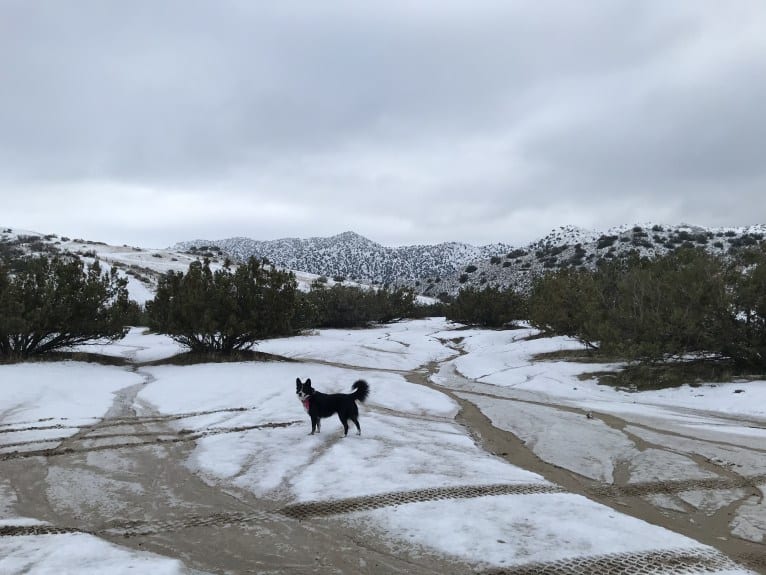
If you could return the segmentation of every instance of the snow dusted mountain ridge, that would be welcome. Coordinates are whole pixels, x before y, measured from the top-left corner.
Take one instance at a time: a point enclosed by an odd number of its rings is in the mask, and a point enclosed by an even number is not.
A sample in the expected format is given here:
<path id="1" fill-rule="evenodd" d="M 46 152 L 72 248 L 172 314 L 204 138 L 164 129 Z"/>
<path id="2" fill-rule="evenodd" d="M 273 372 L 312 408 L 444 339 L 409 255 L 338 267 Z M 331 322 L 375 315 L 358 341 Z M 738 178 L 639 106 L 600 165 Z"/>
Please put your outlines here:
<path id="1" fill-rule="evenodd" d="M 571 226 L 558 227 L 544 237 L 521 248 L 501 243 L 478 247 L 456 242 L 398 247 L 385 247 L 353 232 L 346 232 L 332 237 L 259 241 L 246 238 L 231 238 L 217 241 L 199 240 L 180 243 L 169 249 L 147 249 L 125 246 L 111 246 L 97 241 L 59 237 L 55 235 L 0 227 L 0 260 L 34 254 L 70 253 L 88 261 L 97 259 L 126 274 L 134 285 L 131 296 L 141 302 L 151 298 L 159 276 L 170 270 L 185 272 L 192 261 L 209 257 L 213 266 L 222 266 L 227 258 L 237 262 L 252 256 L 267 259 L 275 265 L 295 271 L 300 283 L 308 285 L 319 276 L 338 281 L 352 280 L 362 284 L 376 283 L 409 286 L 426 296 L 454 295 L 463 288 L 510 287 L 523 292 L 528 290 L 535 278 L 544 273 L 571 267 L 593 269 L 601 262 L 634 254 L 650 258 L 664 255 L 681 246 L 696 246 L 723 257 L 743 248 L 766 245 L 766 225 L 724 228 L 708 228 L 686 224 L 666 225 L 645 223 L 621 226 L 598 232 Z"/>
<path id="2" fill-rule="evenodd" d="M 266 259 L 278 266 L 330 277 L 338 277 L 375 283 L 407 283 L 422 277 L 442 277 L 452 275 L 470 262 L 489 258 L 507 253 L 513 247 L 502 243 L 478 247 L 463 243 L 453 242 L 430 245 L 420 245 L 396 247 L 383 246 L 353 232 L 348 231 L 332 237 L 315 237 L 306 239 L 290 238 L 267 241 L 260 241 L 239 237 L 214 241 L 200 240 L 182 242 L 173 246 L 174 250 L 185 252 L 216 251 L 220 250 L 233 259 L 241 261 L 253 256 Z"/>
<path id="3" fill-rule="evenodd" d="M 530 288 L 534 279 L 542 274 L 564 268 L 578 268 L 595 269 L 600 262 L 627 257 L 634 254 L 643 257 L 651 258 L 665 255 L 681 246 L 697 247 L 724 258 L 738 249 L 766 244 L 766 224 L 745 227 L 709 228 L 687 224 L 669 225 L 645 223 L 615 227 L 603 232 L 595 232 L 572 226 L 560 227 L 539 240 L 523 248 L 514 249 L 501 257 L 496 256 L 469 264 L 456 274 L 442 279 L 438 282 L 428 279 L 420 285 L 419 291 L 426 295 L 436 295 L 443 292 L 453 295 L 465 287 L 475 287 L 481 289 L 485 287 L 513 288 L 524 293 Z"/>
<path id="4" fill-rule="evenodd" d="M 339 277 L 370 283 L 384 283 L 413 286 L 424 295 L 455 294 L 464 287 L 512 287 L 521 291 L 528 290 L 534 278 L 543 273 L 566 267 L 582 267 L 593 269 L 600 261 L 624 257 L 633 253 L 647 257 L 661 256 L 684 244 L 703 247 L 712 253 L 725 256 L 733 250 L 763 243 L 766 236 L 766 225 L 725 228 L 707 228 L 688 224 L 662 225 L 649 223 L 613 227 L 602 233 L 573 226 L 561 226 L 544 237 L 521 248 L 502 243 L 478 247 L 456 242 L 428 245 L 385 247 L 353 232 L 347 232 L 327 238 L 289 239 L 258 241 L 246 238 L 232 238 L 216 241 L 198 240 L 176 244 L 173 249 L 194 253 L 207 250 L 217 253 L 221 252 L 238 261 L 253 256 L 264 258 L 279 266 L 329 277 Z"/>

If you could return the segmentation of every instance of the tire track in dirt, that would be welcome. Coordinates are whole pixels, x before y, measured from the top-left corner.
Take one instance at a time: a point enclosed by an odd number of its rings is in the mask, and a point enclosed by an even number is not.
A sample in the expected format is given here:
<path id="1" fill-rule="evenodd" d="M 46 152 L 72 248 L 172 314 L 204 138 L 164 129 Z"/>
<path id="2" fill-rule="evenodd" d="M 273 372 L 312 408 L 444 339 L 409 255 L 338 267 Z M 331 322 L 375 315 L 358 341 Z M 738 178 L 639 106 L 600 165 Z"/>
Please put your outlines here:
<path id="1" fill-rule="evenodd" d="M 315 501 L 289 505 L 270 512 L 217 512 L 206 514 L 190 514 L 171 520 L 137 520 L 115 521 L 103 525 L 94 530 L 86 531 L 75 527 L 46 525 L 0 527 L 0 536 L 86 532 L 96 535 L 121 535 L 125 537 L 169 532 L 203 526 L 219 526 L 260 521 L 271 519 L 279 515 L 299 520 L 336 515 L 412 503 L 439 500 L 460 499 L 489 496 L 563 493 L 563 489 L 555 485 L 544 483 L 531 484 L 509 484 L 475 485 L 429 488 L 326 501 Z"/>
<path id="2" fill-rule="evenodd" d="M 34 420 L 30 420 L 17 422 L 8 422 L 0 423 L 0 428 L 2 428 L 14 425 L 28 425 L 40 423 L 57 420 L 66 421 L 68 418 L 47 417 Z"/>
<path id="3" fill-rule="evenodd" d="M 386 507 L 427 501 L 461 499 L 490 496 L 565 493 L 561 487 L 546 483 L 529 484 L 508 484 L 474 485 L 428 488 L 341 499 L 292 504 L 270 512 L 216 512 L 208 514 L 192 514 L 168 521 L 144 520 L 114 521 L 88 532 L 97 535 L 106 534 L 132 536 L 174 531 L 201 526 L 218 526 L 264 520 L 278 515 L 301 520 L 370 510 Z M 76 527 L 45 525 L 29 526 L 7 526 L 0 529 L 0 536 L 6 536 L 48 533 L 83 532 Z"/>
<path id="4" fill-rule="evenodd" d="M 171 443 L 193 442 L 202 438 L 216 435 L 262 429 L 282 428 L 302 423 L 297 421 L 260 424 L 227 428 L 211 428 L 201 431 L 188 430 L 160 432 L 138 432 L 86 435 L 75 437 L 65 437 L 1 445 L 0 448 L 4 447 L 30 445 L 56 441 L 62 441 L 61 446 L 50 448 L 0 453 L 0 462 L 4 461 L 34 457 L 53 457 L 78 453 L 84 453 L 134 448 L 160 444 Z M 93 441 L 106 439 L 125 438 L 130 437 L 141 438 L 146 436 L 154 439 L 101 445 L 81 446 L 77 442 Z M 101 429 L 100 425 L 91 429 Z"/>
<path id="5" fill-rule="evenodd" d="M 512 495 L 535 495 L 567 492 L 563 487 L 548 483 L 534 483 L 530 484 L 501 484 L 457 486 L 426 488 L 341 499 L 290 504 L 274 512 L 296 519 L 305 519 L 350 513 L 419 502 L 472 498 L 489 496 Z M 245 522 L 263 518 L 265 514 L 233 514 L 218 513 L 209 515 L 195 515 L 173 522 L 130 521 L 113 523 L 96 531 L 124 531 L 134 529 L 141 531 L 150 530 L 175 530 L 197 525 L 218 524 L 225 522 Z M 638 484 L 629 486 L 631 490 L 610 485 L 606 485 L 588 490 L 593 494 L 606 497 L 635 496 L 650 493 L 660 493 L 719 487 L 713 480 L 677 481 L 671 490 L 665 483 Z M 74 530 L 74 528 L 62 527 L 33 526 L 27 529 L 34 530 L 55 529 Z M 14 534 L 4 530 L 0 527 L 0 536 Z"/>
<path id="6" fill-rule="evenodd" d="M 741 570 L 743 566 L 755 568 L 766 566 L 766 559 L 762 556 L 742 556 L 739 564 L 719 552 L 710 548 L 667 550 L 587 556 L 582 556 L 554 561 L 522 564 L 512 567 L 482 571 L 482 575 L 581 575 L 585 573 L 596 575 L 697 575 L 702 572 L 709 573 L 728 570 Z M 96 531 L 85 531 L 80 529 L 47 525 L 19 526 L 0 526 L 0 536 L 25 536 L 54 535 L 72 533 L 85 533 L 97 536 L 120 536 L 124 538 L 142 537 L 203 527 L 228 527 L 267 520 L 272 515 L 260 512 L 222 512 L 205 515 L 193 515 L 180 519 L 168 521 L 133 521 L 117 522 Z"/>
<path id="7" fill-rule="evenodd" d="M 53 425 L 39 426 L 29 426 L 21 428 L 0 429 L 0 434 L 5 434 L 29 431 L 47 430 L 62 429 L 80 429 L 84 426 L 77 425 L 51 424 Z M 15 425 L 13 424 L 5 424 L 8 425 Z"/>
<path id="8" fill-rule="evenodd" d="M 51 525 L 5 525 L 0 527 L 0 537 L 17 536 L 29 536 L 73 533 L 83 533 L 81 529 L 70 527 L 59 527 Z"/>
<path id="9" fill-rule="evenodd" d="M 722 477 L 682 480 L 668 480 L 656 482 L 632 483 L 624 485 L 615 485 L 607 484 L 587 489 L 588 493 L 596 497 L 608 497 L 612 498 L 625 497 L 633 497 L 658 494 L 668 494 L 694 490 L 710 490 L 748 488 L 753 491 L 751 495 L 760 496 L 758 485 L 766 483 L 766 475 L 758 475 L 756 476 Z"/>
<path id="10" fill-rule="evenodd" d="M 762 555 L 739 556 L 740 564 L 712 548 L 662 550 L 575 557 L 556 561 L 521 564 L 513 567 L 483 571 L 483 575 L 580 575 L 584 573 L 596 575 L 690 575 L 737 569 L 747 566 L 754 568 L 763 567 L 765 559 Z M 165 534 L 196 528 L 223 528 L 252 523 L 260 523 L 274 518 L 273 513 L 255 511 L 243 512 L 236 511 L 188 515 L 174 520 L 154 521 L 123 521 L 113 522 L 93 531 L 50 525 L 10 525 L 0 527 L 0 536 L 28 536 L 85 533 L 108 538 L 121 537 L 125 539 Z M 469 486 L 384 494 L 379 496 L 294 505 L 283 508 L 277 512 L 295 519 L 303 519 L 331 514 L 368 510 L 383 505 L 391 505 L 438 499 L 448 499 L 492 495 L 564 492 L 556 485 L 520 485 Z"/>
<path id="11" fill-rule="evenodd" d="M 4 426 L 27 425 L 26 427 L 14 427 L 10 429 L 0 429 L 0 434 L 6 434 L 33 431 L 41 431 L 73 429 L 78 431 L 73 435 L 69 435 L 6 443 L 0 443 L 0 450 L 6 450 L 10 448 L 53 443 L 58 444 L 89 434 L 95 430 L 107 429 L 115 427 L 124 427 L 139 424 L 163 423 L 213 414 L 247 412 L 258 408 L 255 406 L 245 406 L 174 414 L 124 417 L 115 417 L 107 419 L 96 420 L 92 423 L 83 425 L 72 425 L 56 424 L 41 426 L 27 424 L 49 421 L 55 418 L 47 418 L 34 421 L 1 424 Z M 89 439 L 105 439 L 111 437 L 128 436 L 137 437 L 141 434 L 118 433 L 111 436 L 107 434 L 97 435 L 89 435 Z M 53 448 L 41 449 L 34 454 L 44 456 Z M 0 462 L 14 457 L 3 457 L 9 452 L 0 452 Z M 172 436 L 182 432 L 163 434 L 165 436 Z M 187 429 L 184 433 L 192 433 Z M 150 432 L 144 436 L 152 436 Z M 59 420 L 64 421 L 66 417 Z M 51 455 L 56 455 L 54 451 Z"/>
<path id="12" fill-rule="evenodd" d="M 564 489 L 556 485 L 545 483 L 538 484 L 504 484 L 480 485 L 428 488 L 408 491 L 392 492 L 374 495 L 325 501 L 318 501 L 295 504 L 284 507 L 278 511 L 289 517 L 301 519 L 371 510 L 384 507 L 428 501 L 471 498 L 487 496 L 505 495 L 563 493 Z"/>
<path id="13" fill-rule="evenodd" d="M 549 483 L 534 483 L 530 484 L 499 484 L 455 486 L 419 489 L 340 499 L 290 504 L 273 512 L 296 519 L 308 519 L 364 511 L 393 506 L 429 501 L 463 499 L 490 496 L 513 495 L 533 495 L 563 493 L 568 492 L 563 487 Z M 244 522 L 263 518 L 265 514 L 233 514 L 217 513 L 209 515 L 195 515 L 173 522 L 130 521 L 113 523 L 101 528 L 96 532 L 108 531 L 145 530 L 175 530 L 195 525 L 216 524 L 223 522 Z M 588 490 L 591 494 L 607 497 L 635 496 L 650 493 L 664 493 L 669 492 L 663 483 L 629 486 L 637 488 L 626 491 L 610 484 Z M 692 482 L 677 481 L 674 491 L 683 491 L 698 488 L 712 488 L 709 481 L 704 485 L 699 485 L 703 480 Z M 0 536 L 14 533 L 6 533 L 0 527 Z M 75 529 L 67 527 L 55 527 L 55 529 Z M 45 529 L 45 526 L 33 526 L 37 529 Z"/>
<path id="14" fill-rule="evenodd" d="M 45 426 L 28 425 L 35 423 L 40 423 L 53 420 L 55 418 L 46 418 L 34 421 L 2 423 L 0 426 L 7 427 L 18 425 L 27 425 L 27 427 L 17 427 L 10 429 L 0 429 L 0 434 L 37 430 L 62 429 L 90 429 L 96 427 L 100 429 L 140 423 L 160 423 L 214 414 L 244 412 L 258 409 L 257 405 L 241 407 L 224 408 L 213 410 L 189 412 L 175 414 L 121 417 L 116 417 L 99 420 L 95 417 L 93 424 L 79 425 L 73 425 L 53 424 Z M 65 422 L 68 418 L 56 418 Z"/>
<path id="15" fill-rule="evenodd" d="M 192 514 L 170 520 L 137 521 L 139 520 L 112 522 L 101 527 L 93 534 L 105 536 L 111 536 L 134 537 L 175 532 L 198 527 L 225 527 L 242 524 L 255 523 L 272 519 L 276 516 L 272 513 L 251 510 L 253 511 L 239 511 L 217 512 L 205 514 Z"/>

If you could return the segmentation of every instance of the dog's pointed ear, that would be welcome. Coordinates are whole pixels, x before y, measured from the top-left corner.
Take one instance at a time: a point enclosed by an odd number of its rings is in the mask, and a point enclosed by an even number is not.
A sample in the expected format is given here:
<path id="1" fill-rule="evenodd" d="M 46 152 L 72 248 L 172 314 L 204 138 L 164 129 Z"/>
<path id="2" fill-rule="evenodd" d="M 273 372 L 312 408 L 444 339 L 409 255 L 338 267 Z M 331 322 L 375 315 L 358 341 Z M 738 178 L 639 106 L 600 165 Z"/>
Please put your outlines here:
<path id="1" fill-rule="evenodd" d="M 310 378 L 307 378 L 306 383 L 307 385 L 311 386 L 311 382 Z"/>
<path id="2" fill-rule="evenodd" d="M 301 383 L 300 378 L 296 378 L 296 383 L 297 385 L 301 385 Z"/>

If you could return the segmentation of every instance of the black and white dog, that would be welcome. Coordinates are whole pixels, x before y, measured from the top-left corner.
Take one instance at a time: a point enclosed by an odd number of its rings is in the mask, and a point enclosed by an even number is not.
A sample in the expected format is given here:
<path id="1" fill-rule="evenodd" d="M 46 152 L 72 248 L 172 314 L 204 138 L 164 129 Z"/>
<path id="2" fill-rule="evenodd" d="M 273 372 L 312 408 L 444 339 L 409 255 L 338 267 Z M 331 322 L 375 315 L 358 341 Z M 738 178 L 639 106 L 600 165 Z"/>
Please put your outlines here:
<path id="1" fill-rule="evenodd" d="M 311 434 L 320 432 L 322 418 L 327 418 L 337 413 L 344 429 L 344 437 L 348 432 L 348 421 L 351 420 L 357 428 L 357 435 L 362 434 L 358 420 L 358 408 L 355 401 L 364 402 L 369 393 L 369 386 L 364 380 L 358 380 L 352 385 L 353 393 L 347 394 L 340 393 L 332 394 L 321 393 L 313 388 L 309 379 L 302 383 L 300 378 L 296 378 L 296 393 L 310 417 L 312 428 Z"/>

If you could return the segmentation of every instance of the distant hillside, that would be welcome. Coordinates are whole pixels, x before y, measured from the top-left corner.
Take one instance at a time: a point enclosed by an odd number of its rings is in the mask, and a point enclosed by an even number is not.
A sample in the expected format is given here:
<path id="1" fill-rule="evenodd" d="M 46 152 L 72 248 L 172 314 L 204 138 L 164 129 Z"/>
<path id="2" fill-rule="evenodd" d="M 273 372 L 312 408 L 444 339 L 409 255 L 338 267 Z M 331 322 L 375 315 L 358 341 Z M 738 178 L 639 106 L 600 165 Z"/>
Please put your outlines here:
<path id="1" fill-rule="evenodd" d="M 530 287 L 534 278 L 545 272 L 571 266 L 594 269 L 599 261 L 624 257 L 632 253 L 650 257 L 665 254 L 681 245 L 688 244 L 704 247 L 711 252 L 725 255 L 731 250 L 763 242 L 766 235 L 766 225 L 736 228 L 706 228 L 687 224 L 663 225 L 651 224 L 627 225 L 600 232 L 569 226 L 558 228 L 541 239 L 521 248 L 500 244 L 479 247 L 458 243 L 388 248 L 352 232 L 326 238 L 297 239 L 293 238 L 270 241 L 258 241 L 246 238 L 231 238 L 217 241 L 201 240 L 179 243 L 173 249 L 194 254 L 202 252 L 223 253 L 237 260 L 253 256 L 265 258 L 277 265 L 330 277 L 341 277 L 369 283 L 388 283 L 415 287 L 420 294 L 435 297 L 443 293 L 454 295 L 464 286 L 514 288 L 524 292 Z"/>
<path id="2" fill-rule="evenodd" d="M 186 253 L 215 252 L 221 251 L 235 260 L 243 260 L 253 256 L 266 259 L 278 266 L 330 277 L 340 277 L 368 283 L 413 284 L 418 278 L 451 276 L 471 262 L 505 254 L 512 248 L 504 243 L 478 247 L 456 242 L 398 247 L 385 247 L 353 232 L 345 232 L 332 237 L 303 239 L 291 238 L 268 241 L 258 241 L 246 238 L 232 238 L 214 241 L 206 240 L 187 241 L 175 245 L 173 249 Z"/>
<path id="3" fill-rule="evenodd" d="M 455 294 L 464 286 L 483 287 L 512 287 L 520 291 L 528 290 L 534 278 L 546 272 L 568 267 L 580 267 L 594 269 L 600 261 L 625 257 L 634 253 L 647 257 L 661 256 L 684 244 L 703 247 L 710 252 L 724 256 L 739 248 L 762 244 L 766 239 L 766 225 L 735 228 L 707 228 L 685 224 L 675 225 L 663 225 L 651 224 L 619 226 L 602 233 L 585 230 L 570 226 L 556 229 L 543 238 L 524 247 L 512 250 L 500 257 L 496 256 L 475 261 L 465 266 L 455 274 L 438 279 L 428 278 L 420 282 L 419 291 L 426 295 L 436 295 L 442 292 Z"/>
<path id="4" fill-rule="evenodd" d="M 726 255 L 739 248 L 762 244 L 766 239 L 766 225 L 735 228 L 706 228 L 690 225 L 663 225 L 651 224 L 621 226 L 600 233 L 571 226 L 558 228 L 543 238 L 521 248 L 503 244 L 478 247 L 456 242 L 419 246 L 385 247 L 355 233 L 347 232 L 328 238 L 290 239 L 259 241 L 246 238 L 233 238 L 215 241 L 199 240 L 180 243 L 170 249 L 156 250 L 125 246 L 111 246 L 91 240 L 67 238 L 0 227 L 0 259 L 18 257 L 32 253 L 71 253 L 87 259 L 96 258 L 125 274 L 130 282 L 131 297 L 141 302 L 151 298 L 159 275 L 169 270 L 186 271 L 191 261 L 208 257 L 216 267 L 222 265 L 227 257 L 236 262 L 254 256 L 267 259 L 275 265 L 295 271 L 300 285 L 304 290 L 320 275 L 332 280 L 412 286 L 424 296 L 455 295 L 463 286 L 512 288 L 526 292 L 535 277 L 543 273 L 567 267 L 595 268 L 599 261 L 625 257 L 632 253 L 652 257 L 665 254 L 681 245 L 701 246 L 712 253 Z"/>
<path id="5" fill-rule="evenodd" d="M 210 259 L 212 269 L 217 269 L 224 265 L 227 256 L 222 250 L 216 249 L 195 250 L 191 253 L 183 253 L 170 249 L 152 249 L 127 246 L 113 246 L 102 242 L 79 238 L 74 239 L 54 234 L 47 234 L 7 227 L 0 227 L 0 264 L 6 261 L 31 255 L 45 255 L 66 254 L 78 257 L 87 263 L 98 259 L 104 268 L 113 269 L 127 279 L 130 298 L 141 303 L 153 298 L 159 277 L 168 271 L 185 272 L 194 260 Z M 299 289 L 308 290 L 321 274 L 313 274 L 298 270 L 294 270 Z M 330 278 L 325 284 L 330 286 L 338 282 Z M 345 281 L 344 285 L 355 286 L 355 282 Z"/>
<path id="6" fill-rule="evenodd" d="M 145 249 L 128 246 L 112 246 L 102 242 L 23 230 L 7 227 L 0 227 L 0 262 L 31 255 L 48 255 L 64 254 L 78 257 L 88 264 L 99 259 L 104 269 L 112 269 L 127 279 L 130 298 L 140 303 L 153 298 L 159 276 L 168 271 L 187 271 L 190 263 L 198 258 L 165 250 Z"/>

